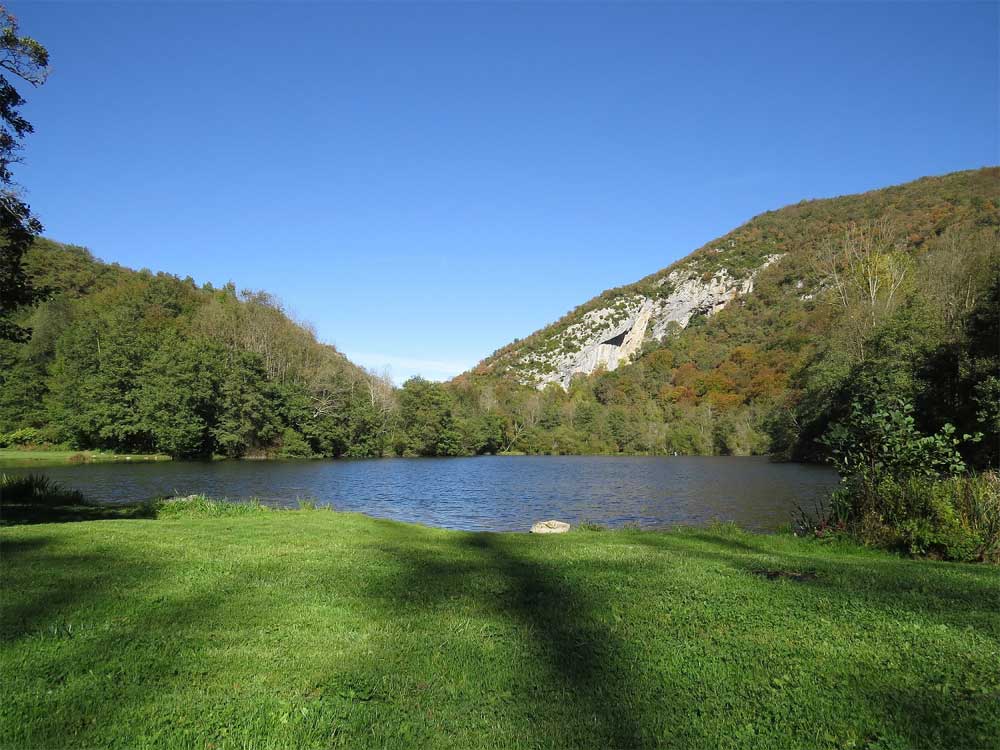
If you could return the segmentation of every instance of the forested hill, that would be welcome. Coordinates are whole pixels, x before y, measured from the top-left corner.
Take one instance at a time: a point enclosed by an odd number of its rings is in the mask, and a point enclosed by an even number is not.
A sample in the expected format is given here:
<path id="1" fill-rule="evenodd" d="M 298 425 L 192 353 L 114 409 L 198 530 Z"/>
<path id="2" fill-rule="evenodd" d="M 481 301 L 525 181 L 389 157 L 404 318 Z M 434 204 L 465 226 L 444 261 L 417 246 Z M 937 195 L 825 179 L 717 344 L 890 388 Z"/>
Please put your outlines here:
<path id="1" fill-rule="evenodd" d="M 54 292 L 47 300 L 24 312 L 20 322 L 33 330 L 28 344 L 0 343 L 0 433 L 22 430 L 17 442 L 67 443 L 78 447 L 162 452 L 177 456 L 328 455 L 380 455 L 384 450 L 393 397 L 390 383 L 353 365 L 332 346 L 320 343 L 311 329 L 290 319 L 276 300 L 263 292 L 238 292 L 231 283 L 219 289 L 167 274 L 135 271 L 96 260 L 87 250 L 39 238 L 24 259 L 34 282 Z"/>
<path id="2" fill-rule="evenodd" d="M 760 215 L 670 266 L 631 285 L 606 291 L 542 330 L 502 348 L 453 383 L 467 404 L 499 402 L 523 449 L 562 452 L 784 453 L 799 456 L 816 455 L 815 439 L 852 399 L 874 397 L 912 401 L 927 430 L 949 421 L 985 435 L 979 452 L 991 451 L 1000 387 L 996 379 L 997 301 L 1000 266 L 1000 169 L 994 167 L 934 177 L 856 195 L 804 202 Z M 521 387 L 541 390 L 531 397 Z"/>
<path id="3" fill-rule="evenodd" d="M 967 460 L 975 466 L 997 465 L 1000 434 L 1000 168 L 990 168 L 930 178 L 858 195 L 806 202 L 763 214 L 669 267 L 629 286 L 606 292 L 524 340 L 514 342 L 449 384 L 413 379 L 400 388 L 357 367 L 283 312 L 279 303 L 265 293 L 198 287 L 191 280 L 104 264 L 83 249 L 38 239 L 26 260 L 35 282 L 55 290 L 48 299 L 24 311 L 17 322 L 34 330 L 28 344 L 0 343 L 0 441 L 163 452 L 176 456 L 300 456 L 455 455 L 517 451 L 531 453 L 776 454 L 811 459 L 822 457 L 821 437 L 855 408 L 912 415 L 917 430 L 931 435 L 947 424 L 981 439 L 961 444 Z"/>

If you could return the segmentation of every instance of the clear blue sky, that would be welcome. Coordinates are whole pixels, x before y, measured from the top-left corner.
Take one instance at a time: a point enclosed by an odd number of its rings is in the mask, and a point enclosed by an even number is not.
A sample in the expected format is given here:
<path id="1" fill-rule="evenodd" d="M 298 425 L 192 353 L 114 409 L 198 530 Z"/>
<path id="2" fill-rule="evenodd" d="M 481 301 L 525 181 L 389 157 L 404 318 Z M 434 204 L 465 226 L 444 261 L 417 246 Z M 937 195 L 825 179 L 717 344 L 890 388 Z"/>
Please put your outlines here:
<path id="1" fill-rule="evenodd" d="M 840 195 L 998 161 L 998 4 L 471 4 L 60 4 L 11 2 L 24 31 L 48 45 L 53 62 L 50 82 L 29 94 L 27 114 L 36 127 L 17 175 L 51 238 L 87 246 L 102 259 L 275 293 L 330 342 L 367 367 L 390 365 L 397 380 L 417 371 L 436 379 L 456 374 L 515 337 L 523 337 L 607 288 L 635 281 L 761 212 L 806 198 Z"/>

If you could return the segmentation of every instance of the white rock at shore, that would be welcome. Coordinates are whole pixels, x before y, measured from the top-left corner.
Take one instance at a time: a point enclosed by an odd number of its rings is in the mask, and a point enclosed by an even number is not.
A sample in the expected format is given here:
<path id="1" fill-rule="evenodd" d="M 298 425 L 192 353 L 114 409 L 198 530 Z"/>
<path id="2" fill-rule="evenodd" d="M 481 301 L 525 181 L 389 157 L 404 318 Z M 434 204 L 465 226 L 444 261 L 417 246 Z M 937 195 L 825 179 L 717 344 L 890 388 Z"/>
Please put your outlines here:
<path id="1" fill-rule="evenodd" d="M 570 524 L 556 520 L 549 520 L 535 523 L 531 528 L 531 533 L 541 534 L 560 533 L 565 533 L 570 530 Z"/>

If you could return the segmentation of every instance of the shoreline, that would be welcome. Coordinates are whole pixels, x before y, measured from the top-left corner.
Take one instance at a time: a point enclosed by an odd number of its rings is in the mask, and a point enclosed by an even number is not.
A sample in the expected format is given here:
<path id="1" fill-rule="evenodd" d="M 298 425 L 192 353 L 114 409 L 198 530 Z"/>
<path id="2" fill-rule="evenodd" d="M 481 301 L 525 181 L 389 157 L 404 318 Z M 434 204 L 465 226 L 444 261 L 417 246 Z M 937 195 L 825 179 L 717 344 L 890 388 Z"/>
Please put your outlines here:
<path id="1" fill-rule="evenodd" d="M 167 462 L 175 460 L 164 454 L 120 454 L 96 450 L 89 450 L 13 448 L 0 448 L 0 471 L 6 468 L 16 468 L 75 465 L 101 463 L 122 463 Z"/>
<path id="2" fill-rule="evenodd" d="M 668 458 L 691 459 L 695 458 L 720 459 L 764 459 L 771 463 L 827 467 L 825 463 L 789 460 L 767 454 L 734 455 L 730 454 L 678 454 L 632 453 L 540 453 L 506 452 L 453 456 L 390 455 L 365 457 L 329 456 L 298 457 L 258 456 L 233 458 L 218 456 L 199 458 L 176 458 L 163 454 L 120 454 L 96 450 L 28 449 L 0 448 L 0 470 L 36 467 L 68 466 L 88 464 L 169 462 L 177 464 L 199 464 L 224 462 L 239 463 L 292 463 L 307 464 L 317 462 L 372 462 L 392 460 L 447 461 L 458 459 L 517 458 L 664 459 Z"/>

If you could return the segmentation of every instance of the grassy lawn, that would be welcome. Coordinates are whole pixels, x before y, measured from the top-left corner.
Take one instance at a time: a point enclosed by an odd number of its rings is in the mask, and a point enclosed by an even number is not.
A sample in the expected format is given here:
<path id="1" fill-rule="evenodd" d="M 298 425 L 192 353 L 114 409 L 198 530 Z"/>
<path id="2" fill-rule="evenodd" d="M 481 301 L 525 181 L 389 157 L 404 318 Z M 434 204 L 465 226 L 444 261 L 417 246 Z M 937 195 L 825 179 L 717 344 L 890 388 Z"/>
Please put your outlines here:
<path id="1" fill-rule="evenodd" d="M 560 536 L 450 532 L 324 511 L 288 511 L 235 516 L 108 520 L 2 528 L 2 681 L 0 745 L 6 748 L 326 748 L 330 747 L 577 748 L 996 748 L 1000 731 L 1000 570 L 993 567 L 919 561 L 784 536 L 757 536 L 730 530 L 575 532 Z"/>
<path id="2" fill-rule="evenodd" d="M 169 456 L 154 454 L 121 454 L 99 451 L 52 450 L 34 449 L 0 448 L 0 467 L 16 467 L 50 465 L 77 463 L 113 462 L 134 461 L 159 461 L 170 460 Z"/>

